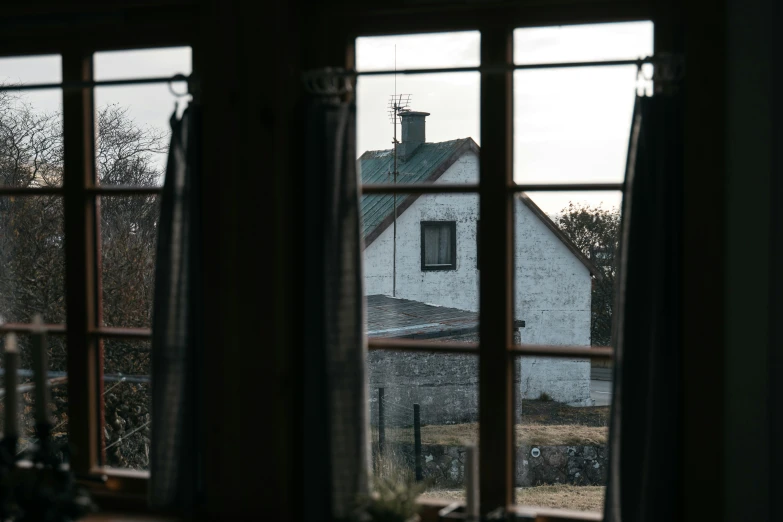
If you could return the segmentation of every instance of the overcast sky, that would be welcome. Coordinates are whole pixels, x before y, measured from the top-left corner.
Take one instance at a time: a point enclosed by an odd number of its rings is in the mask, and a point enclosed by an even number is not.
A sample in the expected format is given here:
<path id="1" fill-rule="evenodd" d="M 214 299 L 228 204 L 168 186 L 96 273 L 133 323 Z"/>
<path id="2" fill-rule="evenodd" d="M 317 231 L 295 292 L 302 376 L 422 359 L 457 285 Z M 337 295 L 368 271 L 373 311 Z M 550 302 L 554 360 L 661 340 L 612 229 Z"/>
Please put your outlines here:
<path id="1" fill-rule="evenodd" d="M 189 47 L 161 49 L 96 53 L 94 57 L 94 73 L 96 80 L 101 80 L 159 76 L 172 76 L 179 73 L 191 74 L 191 51 Z M 98 108 L 115 103 L 127 108 L 129 116 L 140 126 L 146 126 L 168 133 L 170 129 L 169 121 L 177 99 L 171 93 L 167 84 L 154 84 L 120 87 L 104 87 L 95 89 L 95 103 Z M 35 56 L 37 57 L 0 58 L 0 83 L 49 83 L 62 81 L 60 56 Z M 61 90 L 27 91 L 16 95 L 40 111 L 50 112 L 62 110 Z M 166 160 L 165 153 L 156 157 L 157 164 L 164 169 Z M 173 85 L 176 92 L 181 92 L 185 87 L 184 82 Z M 185 103 L 181 100 L 180 111 L 184 109 Z"/>
<path id="2" fill-rule="evenodd" d="M 519 182 L 615 182 L 623 179 L 637 72 L 633 66 L 519 71 L 514 76 L 514 178 Z M 432 113 L 427 119 L 427 141 L 434 142 L 471 137 L 481 146 L 479 122 L 479 73 L 401 75 L 393 76 L 360 77 L 357 88 L 357 152 L 391 148 L 393 129 L 387 111 L 389 96 L 396 92 L 412 95 L 411 109 Z M 516 63 L 532 63 L 635 58 L 652 54 L 652 24 L 648 22 L 624 23 L 515 30 L 514 53 Z M 397 68 L 479 66 L 480 33 L 476 32 L 358 38 L 357 43 L 357 70 L 393 70 L 396 60 Z M 190 48 L 163 49 L 96 53 L 94 61 L 96 79 L 108 79 L 189 74 L 191 70 Z M 137 124 L 168 132 L 169 120 L 176 100 L 166 84 L 143 86 L 96 88 L 95 100 L 98 108 L 114 102 L 126 107 Z M 0 59 L 0 83 L 61 82 L 60 57 L 53 56 Z M 529 194 L 551 215 L 573 200 L 617 207 L 620 195 L 614 193 Z M 60 90 L 23 93 L 23 98 L 41 111 L 61 111 Z M 156 160 L 164 167 L 164 154 Z"/>
<path id="3" fill-rule="evenodd" d="M 517 71 L 514 76 L 514 177 L 517 182 L 549 183 L 568 182 L 618 182 L 623 180 L 632 110 L 637 82 L 635 66 Z M 427 142 L 434 142 L 471 137 L 480 145 L 479 110 L 479 75 L 475 73 L 402 75 L 392 76 L 359 77 L 357 87 L 357 155 L 365 151 L 391 148 L 393 129 L 387 111 L 388 98 L 394 93 L 412 94 L 410 109 L 431 113 L 426 122 Z M 652 22 L 627 23 L 526 29 L 514 31 L 514 58 L 516 63 L 535 63 L 631 59 L 651 55 L 653 48 Z M 478 32 L 359 38 L 356 47 L 357 69 L 361 71 L 393 69 L 396 54 L 397 69 L 472 66 L 479 65 L 480 36 Z M 572 200 L 584 201 L 594 205 L 619 206 L 619 193 L 530 193 L 531 197 L 550 214 L 556 213 Z"/>

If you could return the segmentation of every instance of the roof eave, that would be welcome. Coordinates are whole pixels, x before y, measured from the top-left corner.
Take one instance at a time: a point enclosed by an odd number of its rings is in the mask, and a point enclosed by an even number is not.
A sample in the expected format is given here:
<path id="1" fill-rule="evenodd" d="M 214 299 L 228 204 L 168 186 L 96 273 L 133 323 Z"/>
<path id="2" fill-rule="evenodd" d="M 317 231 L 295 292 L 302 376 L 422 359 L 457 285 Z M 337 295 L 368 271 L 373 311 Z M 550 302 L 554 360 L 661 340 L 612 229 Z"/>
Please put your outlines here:
<path id="1" fill-rule="evenodd" d="M 457 147 L 454 152 L 445 159 L 433 170 L 432 174 L 421 182 L 423 184 L 433 183 L 443 175 L 460 157 L 469 152 L 479 155 L 479 147 L 473 139 L 469 137 L 464 139 L 464 142 Z M 377 239 L 394 221 L 394 213 L 393 211 L 374 228 L 366 233 L 364 240 L 364 247 L 365 249 Z M 422 194 L 410 194 L 400 202 L 396 213 L 398 217 L 419 198 Z M 363 153 L 362 157 L 369 152 Z"/>

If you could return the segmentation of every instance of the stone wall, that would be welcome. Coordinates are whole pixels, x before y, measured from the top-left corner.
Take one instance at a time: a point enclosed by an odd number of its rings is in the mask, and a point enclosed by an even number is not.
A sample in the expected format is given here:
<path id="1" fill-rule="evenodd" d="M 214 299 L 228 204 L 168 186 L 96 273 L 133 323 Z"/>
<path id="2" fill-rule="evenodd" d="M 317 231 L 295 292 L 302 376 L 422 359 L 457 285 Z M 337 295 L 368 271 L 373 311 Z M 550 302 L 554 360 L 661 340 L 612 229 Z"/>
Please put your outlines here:
<path id="1" fill-rule="evenodd" d="M 519 446 L 516 452 L 515 487 L 527 487 L 558 484 L 585 485 L 605 485 L 607 476 L 608 454 L 605 446 Z M 446 489 L 455 489 L 464 487 L 464 469 L 465 449 L 461 446 L 433 445 L 422 445 L 422 468 L 425 479 L 431 481 L 434 487 Z M 410 443 L 387 443 L 385 451 L 389 457 L 395 459 L 398 465 L 404 466 L 410 470 L 415 470 L 414 453 L 414 445 Z M 377 454 L 377 448 L 373 448 L 373 459 Z"/>
<path id="2" fill-rule="evenodd" d="M 476 355 L 465 355 L 371 351 L 367 356 L 369 379 L 370 421 L 373 426 L 378 424 L 378 388 L 384 388 L 385 408 L 385 422 L 387 426 L 411 426 L 413 422 L 413 404 L 420 404 L 421 423 L 426 424 L 452 424 L 476 422 L 478 418 L 478 363 Z"/>
<path id="3" fill-rule="evenodd" d="M 521 446 L 517 448 L 515 472 L 516 476 L 516 485 L 524 487 L 553 484 L 591 485 L 605 485 L 607 476 L 608 456 L 607 448 L 603 446 Z"/>
<path id="4" fill-rule="evenodd" d="M 476 356 L 468 355 L 394 352 L 396 351 L 374 350 L 367 355 L 369 409 L 371 425 L 376 426 L 378 421 L 378 388 L 384 388 L 387 426 L 413 426 L 413 405 L 419 403 L 422 425 L 453 424 L 478 422 L 478 360 Z M 449 341 L 478 342 L 478 334 L 469 334 L 450 338 Z M 519 390 L 519 371 L 514 371 L 514 389 Z M 517 419 L 521 413 L 521 404 L 515 404 Z M 519 343 L 519 330 L 513 333 L 514 342 Z"/>

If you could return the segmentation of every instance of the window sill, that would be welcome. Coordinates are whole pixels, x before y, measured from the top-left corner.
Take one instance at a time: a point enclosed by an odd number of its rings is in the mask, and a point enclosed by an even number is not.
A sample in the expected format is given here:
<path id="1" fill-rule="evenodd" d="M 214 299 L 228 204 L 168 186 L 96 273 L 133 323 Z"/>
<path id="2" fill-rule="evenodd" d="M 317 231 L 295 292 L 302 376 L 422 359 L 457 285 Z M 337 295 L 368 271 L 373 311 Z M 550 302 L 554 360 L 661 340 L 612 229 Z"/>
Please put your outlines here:
<path id="1" fill-rule="evenodd" d="M 533 522 L 601 522 L 603 518 L 602 514 L 593 512 L 584 512 L 558 509 L 523 506 L 511 506 L 510 511 L 518 516 L 520 521 Z M 449 501 L 436 499 L 421 499 L 417 502 L 421 507 L 421 522 L 439 522 L 439 511 L 454 503 Z"/>
<path id="2" fill-rule="evenodd" d="M 175 522 L 180 520 L 176 518 L 149 514 L 142 514 L 118 512 L 105 512 L 89 515 L 82 520 L 85 522 Z"/>
<path id="3" fill-rule="evenodd" d="M 129 513 L 146 515 L 149 510 L 147 503 L 147 488 L 149 476 L 149 472 L 108 468 L 94 468 L 89 475 L 96 477 L 106 476 L 105 483 L 93 480 L 79 480 L 80 484 L 87 488 L 94 501 L 100 509 L 110 512 L 118 511 L 128 515 Z M 164 518 L 153 518 L 153 520 L 168 520 Z"/>
<path id="4" fill-rule="evenodd" d="M 144 514 L 150 512 L 147 503 L 147 489 L 149 477 L 149 472 L 132 470 L 99 467 L 91 470 L 86 478 L 76 478 L 77 483 L 87 489 L 92 499 L 101 511 Z M 29 460 L 18 461 L 16 467 L 18 473 L 23 474 L 31 473 L 32 464 Z"/>

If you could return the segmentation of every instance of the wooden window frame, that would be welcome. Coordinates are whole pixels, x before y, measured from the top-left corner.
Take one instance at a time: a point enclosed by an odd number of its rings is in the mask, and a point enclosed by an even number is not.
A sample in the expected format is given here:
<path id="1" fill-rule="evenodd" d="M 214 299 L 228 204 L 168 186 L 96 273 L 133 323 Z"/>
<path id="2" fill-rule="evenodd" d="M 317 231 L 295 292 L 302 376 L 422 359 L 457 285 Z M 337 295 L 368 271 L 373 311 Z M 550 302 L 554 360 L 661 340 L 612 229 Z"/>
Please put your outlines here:
<path id="1" fill-rule="evenodd" d="M 513 344 L 513 225 L 513 198 L 518 192 L 624 190 L 624 183 L 578 183 L 522 185 L 513 182 L 513 30 L 520 27 L 652 20 L 656 25 L 656 48 L 659 28 L 648 6 L 626 15 L 618 5 L 616 16 L 585 13 L 580 16 L 563 20 L 548 10 L 542 17 L 526 16 L 524 10 L 487 17 L 490 23 L 479 25 L 456 12 L 452 23 L 425 18 L 413 29 L 403 15 L 398 23 L 386 13 L 385 20 L 378 22 L 376 34 L 406 34 L 443 31 L 479 30 L 481 34 L 481 66 L 471 69 L 480 71 L 480 126 L 482 148 L 478 185 L 362 185 L 362 194 L 407 194 L 478 193 L 481 219 L 477 220 L 477 269 L 480 258 L 485 267 L 479 274 L 480 343 L 430 343 L 400 339 L 368 339 L 368 349 L 477 355 L 479 360 L 479 472 L 481 513 L 486 514 L 498 508 L 538 520 L 581 521 L 602 521 L 603 514 L 542 508 L 532 508 L 514 503 L 514 466 L 515 458 L 513 413 L 514 363 L 519 356 L 578 357 L 592 359 L 613 359 L 613 347 L 562 346 Z M 423 521 L 438 520 L 438 511 L 447 505 L 436 500 L 422 501 Z M 351 37 L 372 36 L 374 19 L 362 19 L 363 32 L 354 32 Z M 355 50 L 352 43 L 348 52 L 348 63 L 352 66 Z M 641 4 L 625 4 L 634 8 L 640 8 Z"/>
<path id="2" fill-rule="evenodd" d="M 476 270 L 480 270 L 480 233 L 480 218 L 476 222 Z"/>
<path id="3" fill-rule="evenodd" d="M 457 256 L 456 221 L 443 220 L 443 221 L 420 221 L 421 239 L 420 249 L 421 255 L 421 271 L 455 271 L 457 268 Z M 451 244 L 451 253 L 452 263 L 441 265 L 427 265 L 425 262 L 425 229 L 429 227 L 436 227 L 438 226 L 443 227 L 447 226 L 450 230 L 451 236 L 450 240 Z"/>
<path id="4" fill-rule="evenodd" d="M 163 187 L 107 186 L 98 184 L 95 151 L 95 123 L 93 58 L 95 53 L 109 51 L 194 46 L 194 38 L 185 31 L 164 33 L 163 39 L 145 32 L 118 34 L 115 42 L 111 38 L 78 47 L 54 44 L 48 46 L 20 38 L 17 47 L 4 49 L 3 56 L 55 54 L 61 56 L 62 86 L 64 170 L 62 186 L 38 188 L 0 187 L 0 197 L 21 195 L 30 196 L 55 195 L 62 197 L 64 210 L 64 240 L 66 324 L 46 324 L 49 335 L 65 336 L 67 349 L 68 431 L 69 444 L 81 450 L 71 454 L 70 466 L 79 481 L 88 488 L 103 508 L 142 511 L 147 509 L 147 491 L 149 472 L 108 467 L 104 465 L 103 408 L 103 340 L 112 339 L 152 340 L 151 328 L 103 327 L 100 261 L 101 257 L 99 200 L 101 195 L 121 196 L 160 195 Z M 0 333 L 30 333 L 32 324 L 0 324 Z"/>
<path id="5" fill-rule="evenodd" d="M 603 2 L 504 2 L 476 4 L 453 3 L 406 6 L 361 5 L 356 4 L 313 6 L 307 13 L 315 28 L 330 27 L 329 35 L 302 36 L 302 42 L 317 42 L 318 52 L 327 44 L 338 46 L 338 53 L 356 36 L 466 30 L 482 30 L 482 59 L 504 62 L 505 51 L 502 41 L 516 27 L 643 20 L 655 21 L 656 51 L 678 50 L 679 42 L 672 42 L 672 21 L 664 29 L 651 2 L 640 0 L 611 0 Z M 88 31 L 78 12 L 64 15 L 62 24 L 48 25 L 46 34 L 29 30 L 29 24 L 8 25 L 9 30 L 4 36 L 3 56 L 60 53 L 74 77 L 85 74 L 84 56 L 98 51 L 191 45 L 194 49 L 194 71 L 198 63 L 194 44 L 199 26 L 198 11 L 177 0 L 161 7 L 134 8 L 131 16 L 118 7 L 123 22 Z M 488 301 L 499 288 L 510 261 L 508 249 L 486 239 L 480 247 L 479 255 L 495 257 L 503 275 L 494 278 L 491 291 L 483 285 L 491 270 L 481 270 L 482 343 L 439 343 L 435 345 L 403 340 L 369 340 L 369 348 L 480 355 L 483 359 L 481 393 L 502 398 L 497 406 L 499 433 L 487 440 L 483 423 L 480 446 L 487 448 L 491 442 L 509 440 L 504 412 L 510 408 L 508 374 L 514 356 L 521 355 L 569 356 L 611 358 L 610 348 L 560 347 L 504 344 L 510 334 L 501 327 L 512 318 L 507 287 L 494 296 L 497 304 Z M 78 418 L 97 424 L 98 416 L 88 410 L 97 397 L 100 379 L 90 375 L 89 352 L 101 349 L 97 339 L 111 337 L 137 339 L 149 338 L 150 330 L 100 327 L 88 321 L 98 313 L 88 303 L 96 298 L 97 287 L 90 288 L 89 259 L 97 259 L 96 243 L 76 225 L 94 220 L 87 205 L 69 205 L 68 228 L 76 231 L 81 247 L 66 247 L 85 263 L 79 268 L 75 260 L 66 268 L 68 289 L 76 279 L 84 282 L 83 290 L 68 298 L 68 325 L 49 325 L 51 334 L 69 336 L 69 343 L 83 341 L 83 348 L 68 354 L 69 385 L 77 386 L 86 400 L 82 406 L 72 404 L 71 425 Z M 97 466 L 97 448 L 73 462 L 74 470 L 82 476 L 108 475 L 106 483 L 86 482 L 95 493 L 124 508 L 143 508 L 148 474 L 124 470 L 105 470 Z M 502 81 L 485 87 L 502 96 L 494 100 L 486 92 L 482 77 L 481 110 L 482 137 L 510 137 L 509 128 L 490 130 L 490 125 L 504 127 L 508 122 L 499 112 L 511 102 Z M 495 165 L 500 171 L 485 170 L 493 164 L 482 161 L 481 204 L 525 188 L 500 188 L 510 176 L 510 141 L 504 141 Z M 61 188 L 35 190 L 40 195 L 72 191 L 70 197 L 86 201 L 94 194 L 124 192 L 114 187 L 93 187 L 85 180 L 90 154 L 73 150 L 69 153 L 84 160 L 70 167 L 75 182 Z M 497 471 L 489 464 L 481 465 L 481 494 L 484 502 L 510 500 L 511 489 L 505 462 Z M 78 122 L 68 126 L 69 150 L 80 145 L 89 134 L 85 108 L 92 100 L 81 91 L 80 97 L 74 96 L 64 109 L 76 115 Z M 698 398 L 715 392 L 700 384 L 714 382 L 693 371 L 688 387 L 690 411 L 702 411 Z M 439 186 L 409 187 L 421 193 L 479 193 L 479 185 Z M 693 254 L 689 268 L 710 284 L 692 285 L 691 295 L 703 298 L 702 288 L 714 288 L 704 275 L 701 258 Z M 600 520 L 597 514 L 559 512 L 548 516 L 541 510 L 537 514 L 547 520 Z M 424 503 L 423 521 L 437 520 L 437 509 L 445 505 L 430 501 Z M 93 424 L 70 436 L 77 445 L 96 436 Z M 487 233 L 508 238 L 510 224 L 497 214 L 494 219 L 501 222 L 501 229 L 493 233 L 488 224 L 480 225 Z M 686 368 L 703 368 L 703 354 L 697 350 L 686 357 Z M 691 338 L 702 340 L 704 323 L 713 319 L 704 313 L 704 320 L 690 326 Z M 406 192 L 405 185 L 393 188 L 363 186 L 363 193 Z M 502 36 L 494 45 L 485 45 L 484 35 L 499 30 Z M 500 375 L 505 382 L 489 388 L 484 380 L 486 375 Z M 19 195 L 32 192 L 9 187 L 0 189 L 0 195 Z M 0 331 L 29 331 L 29 325 L 3 325 Z M 509 446 L 501 445 L 493 463 L 509 455 Z M 705 198 L 701 208 L 697 197 L 694 215 L 718 198 Z M 688 448 L 701 448 L 704 441 L 685 438 Z M 702 59 L 709 56 L 715 63 L 720 55 L 705 47 Z M 703 185 L 713 180 L 714 172 L 704 168 Z M 721 124 L 712 105 L 704 112 Z M 700 138 L 695 141 L 708 148 L 714 141 Z M 349 43 L 346 63 L 350 64 L 354 46 Z M 310 62 L 318 61 L 328 54 L 313 53 Z M 72 303 L 79 305 L 82 311 L 70 316 Z M 701 498 L 709 499 L 713 491 L 701 489 Z M 705 188 L 701 184 L 688 193 L 699 194 Z M 484 480 L 500 472 L 506 479 Z M 693 218 L 691 228 L 698 231 L 700 220 Z M 692 476 L 703 479 L 702 467 Z M 703 416 L 696 415 L 690 424 L 699 423 Z M 489 322 L 502 328 L 491 332 Z M 326 57 L 323 66 L 336 65 Z M 548 190 L 542 185 L 527 190 Z M 508 509 L 521 512 L 519 505 Z M 658 38 L 663 27 L 665 38 Z M 68 42 L 79 42 L 79 49 Z M 698 60 L 688 66 L 699 67 Z M 574 190 L 593 190 L 582 186 Z M 149 193 L 145 188 L 134 193 Z M 72 319 L 85 321 L 74 325 Z M 712 40 L 705 39 L 702 48 Z M 712 70 L 702 66 L 703 73 Z"/>

